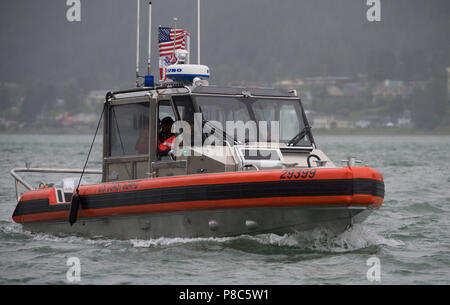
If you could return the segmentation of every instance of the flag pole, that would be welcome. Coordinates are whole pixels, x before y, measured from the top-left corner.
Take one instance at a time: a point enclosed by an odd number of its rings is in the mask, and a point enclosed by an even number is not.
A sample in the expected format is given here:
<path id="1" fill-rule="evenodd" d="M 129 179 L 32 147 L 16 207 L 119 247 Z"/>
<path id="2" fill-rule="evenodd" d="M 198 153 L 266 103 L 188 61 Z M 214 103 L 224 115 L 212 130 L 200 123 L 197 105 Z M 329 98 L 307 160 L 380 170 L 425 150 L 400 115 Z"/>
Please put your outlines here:
<path id="1" fill-rule="evenodd" d="M 160 82 L 163 81 L 163 77 L 162 72 L 164 68 L 164 66 L 161 59 L 161 52 L 159 49 L 159 56 L 158 54 L 159 62 L 159 70 Z M 161 29 L 162 25 L 159 25 L 158 28 L 158 41 L 159 41 L 161 33 Z M 160 47 L 160 41 L 158 46 Z"/>
<path id="2" fill-rule="evenodd" d="M 197 48 L 198 52 L 198 64 L 200 64 L 200 0 L 198 0 L 198 12 L 197 10 L 198 16 L 198 20 L 197 24 L 198 30 L 198 38 L 197 42 L 198 44 Z"/>
<path id="3" fill-rule="evenodd" d="M 176 16 L 174 19 L 173 17 L 174 25 L 174 46 L 173 55 L 176 59 L 176 46 L 177 30 L 177 23 L 178 19 Z"/>
<path id="4" fill-rule="evenodd" d="M 186 44 L 186 48 L 187 50 L 188 51 L 186 64 L 190 64 L 190 37 L 189 35 L 185 35 Z"/>

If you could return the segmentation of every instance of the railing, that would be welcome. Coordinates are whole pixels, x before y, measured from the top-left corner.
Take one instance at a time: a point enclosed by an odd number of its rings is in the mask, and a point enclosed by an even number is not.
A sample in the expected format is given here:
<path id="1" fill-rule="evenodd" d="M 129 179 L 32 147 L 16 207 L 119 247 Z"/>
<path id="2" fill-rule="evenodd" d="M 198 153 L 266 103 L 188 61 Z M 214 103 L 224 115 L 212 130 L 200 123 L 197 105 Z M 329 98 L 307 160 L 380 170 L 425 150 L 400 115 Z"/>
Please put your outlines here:
<path id="1" fill-rule="evenodd" d="M 63 173 L 80 174 L 84 171 L 80 169 L 62 169 L 40 168 L 15 168 L 10 171 L 10 175 L 11 174 L 15 180 L 15 188 L 17 200 L 20 200 L 21 195 L 19 187 L 19 183 L 29 190 L 34 190 L 34 188 L 21 177 L 16 173 Z M 102 174 L 102 171 L 96 170 L 85 170 L 83 174 Z"/>

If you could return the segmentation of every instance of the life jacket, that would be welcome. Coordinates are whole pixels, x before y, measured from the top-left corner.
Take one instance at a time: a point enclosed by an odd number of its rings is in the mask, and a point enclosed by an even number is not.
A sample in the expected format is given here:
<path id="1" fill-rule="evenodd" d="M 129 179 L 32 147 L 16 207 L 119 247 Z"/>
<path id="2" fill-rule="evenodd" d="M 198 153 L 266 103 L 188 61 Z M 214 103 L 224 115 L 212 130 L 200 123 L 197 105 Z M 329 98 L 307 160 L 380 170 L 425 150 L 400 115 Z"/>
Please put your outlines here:
<path id="1" fill-rule="evenodd" d="M 162 152 L 170 151 L 173 147 L 175 138 L 176 138 L 175 136 L 171 136 L 161 143 L 158 148 Z"/>

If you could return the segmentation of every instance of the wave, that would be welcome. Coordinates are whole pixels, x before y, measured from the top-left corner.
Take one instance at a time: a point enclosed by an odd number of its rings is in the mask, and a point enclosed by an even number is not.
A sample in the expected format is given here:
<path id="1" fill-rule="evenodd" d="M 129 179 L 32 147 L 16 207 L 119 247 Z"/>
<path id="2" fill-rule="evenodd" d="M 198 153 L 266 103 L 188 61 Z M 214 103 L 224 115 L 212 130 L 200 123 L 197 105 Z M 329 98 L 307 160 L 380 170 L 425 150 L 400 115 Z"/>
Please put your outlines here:
<path id="1" fill-rule="evenodd" d="M 309 231 L 292 233 L 292 234 L 279 235 L 271 233 L 255 235 L 243 235 L 231 237 L 178 238 L 168 238 L 164 237 L 146 240 L 138 239 L 120 240 L 103 237 L 86 237 L 74 235 L 56 235 L 41 233 L 34 233 L 22 230 L 22 226 L 11 223 L 2 223 L 0 226 L 0 234 L 3 239 L 28 239 L 32 242 L 38 242 L 42 241 L 56 243 L 81 244 L 105 247 L 109 247 L 112 245 L 119 248 L 123 247 L 144 248 L 166 248 L 198 243 L 215 245 L 219 244 L 232 249 L 260 253 L 270 253 L 287 250 L 296 252 L 301 251 L 327 252 L 331 253 L 350 252 L 377 246 L 399 247 L 405 244 L 401 241 L 384 237 L 371 231 L 366 227 L 360 224 L 356 224 L 351 231 L 347 231 L 341 234 L 337 235 L 327 229 L 319 228 Z M 217 249 L 214 247 L 205 247 L 213 252 Z"/>
<path id="2" fill-rule="evenodd" d="M 173 246 L 195 243 L 217 243 L 232 247 L 244 244 L 251 247 L 250 243 L 255 243 L 264 246 L 313 251 L 326 252 L 345 252 L 358 250 L 371 247 L 384 245 L 392 247 L 404 246 L 403 242 L 393 239 L 386 238 L 370 231 L 362 225 L 355 225 L 351 231 L 347 231 L 341 234 L 337 235 L 326 229 L 317 229 L 310 231 L 293 233 L 293 234 L 278 235 L 273 233 L 254 235 L 242 235 L 234 237 L 185 238 L 162 238 L 146 240 L 135 239 L 130 241 L 131 245 L 136 248 L 153 248 Z"/>
<path id="3" fill-rule="evenodd" d="M 143 248 L 162 247 L 187 244 L 191 243 L 208 242 L 219 243 L 223 243 L 242 238 L 242 235 L 237 237 L 220 237 L 198 238 L 167 238 L 163 237 L 155 239 L 146 240 L 134 239 L 130 240 L 131 245 L 136 248 Z"/>

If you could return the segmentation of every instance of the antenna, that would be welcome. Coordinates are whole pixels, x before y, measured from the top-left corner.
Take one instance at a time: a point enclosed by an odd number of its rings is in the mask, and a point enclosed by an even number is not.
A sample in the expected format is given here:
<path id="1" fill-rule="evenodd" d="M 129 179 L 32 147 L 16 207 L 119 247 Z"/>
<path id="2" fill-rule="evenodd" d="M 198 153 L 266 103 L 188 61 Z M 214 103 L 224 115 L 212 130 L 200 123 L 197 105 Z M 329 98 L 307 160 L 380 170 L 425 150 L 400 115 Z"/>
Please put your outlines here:
<path id="1" fill-rule="evenodd" d="M 197 41 L 198 45 L 197 49 L 198 51 L 198 63 L 200 66 L 200 0 L 198 0 L 198 21 L 197 25 L 198 29 L 198 37 Z"/>
<path id="2" fill-rule="evenodd" d="M 151 36 L 152 32 L 151 32 L 152 6 L 152 2 L 149 2 L 149 22 L 148 27 L 149 25 L 148 31 L 149 35 L 148 42 L 148 71 L 147 75 L 151 75 Z"/>
<path id="3" fill-rule="evenodd" d="M 136 63 L 136 87 L 139 87 L 139 79 L 138 81 L 139 75 L 139 38 L 140 28 L 139 30 L 140 22 L 140 0 L 137 0 L 137 45 Z"/>

